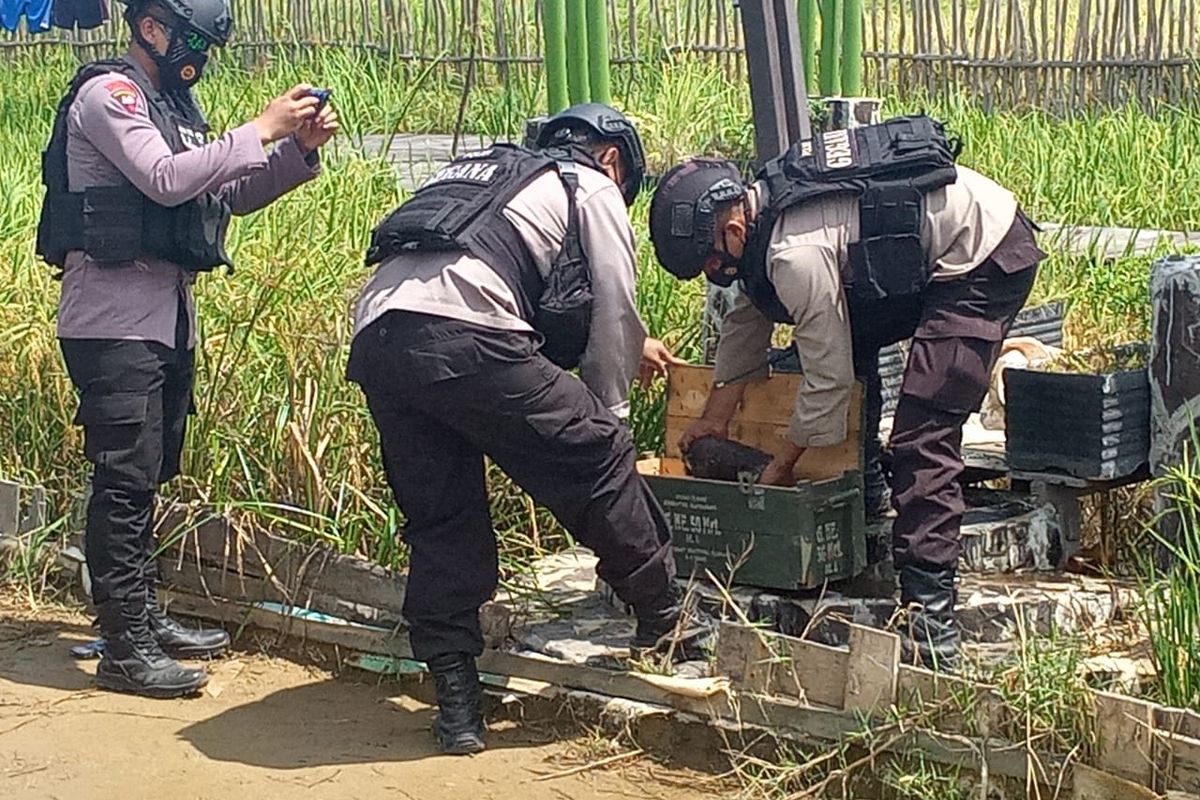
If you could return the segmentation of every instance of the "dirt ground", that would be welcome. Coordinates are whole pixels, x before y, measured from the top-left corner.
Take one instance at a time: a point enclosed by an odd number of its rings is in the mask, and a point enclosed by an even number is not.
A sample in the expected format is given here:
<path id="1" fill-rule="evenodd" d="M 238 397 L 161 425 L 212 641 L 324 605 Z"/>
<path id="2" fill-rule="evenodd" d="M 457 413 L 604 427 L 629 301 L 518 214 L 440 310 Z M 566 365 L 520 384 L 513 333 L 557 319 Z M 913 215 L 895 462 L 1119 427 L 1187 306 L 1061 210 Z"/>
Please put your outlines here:
<path id="1" fill-rule="evenodd" d="M 91 639 L 87 616 L 60 608 L 30 609 L 29 605 L 0 592 L 0 799 L 58 798 L 62 800 L 208 800 L 290 798 L 397 798 L 413 800 L 488 799 L 555 800 L 610 800 L 623 797 L 665 800 L 720 796 L 707 776 L 670 770 L 643 759 L 569 775 L 559 774 L 600 760 L 607 754 L 588 736 L 563 737 L 544 726 L 502 723 L 489 732 L 489 751 L 467 759 L 438 756 L 429 731 L 433 711 L 368 676 L 360 680 L 291 661 L 243 651 L 209 665 L 211 680 L 205 694 L 192 700 L 160 701 L 100 692 L 91 684 L 96 662 L 77 662 L 68 657 L 69 646 Z"/>

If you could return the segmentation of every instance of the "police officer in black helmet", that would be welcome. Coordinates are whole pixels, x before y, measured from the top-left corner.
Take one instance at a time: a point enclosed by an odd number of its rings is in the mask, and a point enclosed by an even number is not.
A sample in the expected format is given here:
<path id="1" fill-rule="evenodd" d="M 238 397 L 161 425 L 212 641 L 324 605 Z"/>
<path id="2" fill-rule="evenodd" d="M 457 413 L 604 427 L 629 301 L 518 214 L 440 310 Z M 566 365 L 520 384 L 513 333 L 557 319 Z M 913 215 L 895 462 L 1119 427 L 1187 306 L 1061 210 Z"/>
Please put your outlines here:
<path id="1" fill-rule="evenodd" d="M 207 124 L 190 91 L 203 74 L 211 47 L 226 45 L 233 24 L 227 0 L 130 0 L 125 11 L 133 40 L 123 59 L 87 64 L 77 73 L 60 105 L 42 165 L 46 193 L 38 232 L 37 253 L 62 272 L 57 330 L 67 368 L 81 398 L 76 422 L 84 427 L 86 456 L 94 465 L 84 545 L 105 648 L 95 679 L 104 688 L 155 697 L 192 694 L 207 682 L 205 671 L 179 665 L 174 659 L 211 657 L 227 648 L 230 638 L 220 630 L 188 630 L 165 615 L 156 601 L 153 514 L 157 486 L 178 474 L 187 416 L 191 412 L 196 315 L 191 286 L 197 274 L 231 262 L 223 242 L 231 215 L 251 213 L 315 176 L 319 170 L 318 150 L 337 130 L 336 114 L 300 85 L 275 100 L 257 118 L 210 141 Z"/>
<path id="2" fill-rule="evenodd" d="M 403 535 L 412 552 L 404 611 L 414 655 L 434 673 L 440 713 L 434 730 L 444 751 L 461 755 L 484 749 L 476 659 L 484 645 L 477 612 L 497 587 L 497 552 L 484 473 L 485 455 L 550 511 L 577 540 L 597 552 L 599 576 L 638 614 L 635 647 L 654 648 L 678 630 L 684 646 L 705 627 L 697 614 L 681 609 L 667 521 L 635 466 L 635 448 L 626 424 L 629 385 L 638 376 L 647 381 L 678 362 L 661 342 L 649 338 L 636 310 L 634 240 L 627 213 L 643 182 L 643 151 L 633 123 L 609 106 L 590 104 L 570 108 L 547 121 L 533 151 L 503 144 L 464 156 L 443 169 L 376 229 L 367 261 L 380 266 L 359 297 L 348 377 L 361 385 L 380 436 L 386 476 L 406 520 Z M 565 370 L 578 367 L 579 380 Z"/>

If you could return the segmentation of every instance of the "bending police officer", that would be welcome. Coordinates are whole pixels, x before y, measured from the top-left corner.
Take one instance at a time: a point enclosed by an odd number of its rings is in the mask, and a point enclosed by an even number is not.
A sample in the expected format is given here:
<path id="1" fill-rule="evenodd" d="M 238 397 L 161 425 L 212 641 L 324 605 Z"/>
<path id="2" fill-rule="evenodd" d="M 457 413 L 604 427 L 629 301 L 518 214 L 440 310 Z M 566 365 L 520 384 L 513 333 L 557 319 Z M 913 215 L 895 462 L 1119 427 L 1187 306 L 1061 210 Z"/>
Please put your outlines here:
<path id="1" fill-rule="evenodd" d="M 746 187 L 731 163 L 700 158 L 674 167 L 658 185 L 650 211 L 651 234 L 659 261 L 682 280 L 702 274 L 715 285 L 739 284 L 738 300 L 721 325 L 712 390 L 703 415 L 683 436 L 682 448 L 703 435 L 725 437 L 747 382 L 765 377 L 774 323 L 792 324 L 803 375 L 784 448 L 762 474 L 763 483 L 787 484 L 803 450 L 845 441 L 852 384 L 857 374 L 867 385 L 866 470 L 877 457 L 881 405 L 877 355 L 882 347 L 914 336 L 892 429 L 893 556 L 900 575 L 902 606 L 913 606 L 905 648 L 930 667 L 953 668 L 959 640 L 953 614 L 960 527 L 964 507 L 960 485 L 962 425 L 983 400 L 1005 334 L 1027 298 L 1041 258 L 1030 224 L 1009 191 L 974 171 L 954 164 L 957 149 L 931 119 L 903 118 L 798 144 L 760 171 L 758 180 Z"/>
<path id="2" fill-rule="evenodd" d="M 444 168 L 376 229 L 367 261 L 381 264 L 359 297 L 347 377 L 361 386 L 379 433 L 387 480 L 406 519 L 403 534 L 412 555 L 404 609 L 414 656 L 427 663 L 435 678 L 439 710 L 435 733 L 446 753 L 472 753 L 484 748 L 476 658 L 484 650 L 478 611 L 497 586 L 497 547 L 490 515 L 483 457 L 490 458 L 599 558 L 598 573 L 637 614 L 636 647 L 652 648 L 673 630 L 682 612 L 666 518 L 635 467 L 635 448 L 626 424 L 630 383 L 679 363 L 661 343 L 649 338 L 636 310 L 634 239 L 627 211 L 643 184 L 643 148 L 632 122 L 608 106 L 584 103 L 552 117 L 539 134 L 537 151 L 501 144 L 463 157 Z M 581 381 L 565 371 L 577 366 Z"/>
<path id="3" fill-rule="evenodd" d="M 156 697 L 191 694 L 207 682 L 205 671 L 182 666 L 173 659 L 218 655 L 230 642 L 223 630 L 188 630 L 166 616 L 157 603 L 152 517 L 157 486 L 177 475 L 188 414 L 192 411 L 195 311 L 191 287 L 197 273 L 231 263 L 223 242 L 230 217 L 255 211 L 315 176 L 319 170 L 318 150 L 337 130 L 336 115 L 299 86 L 271 102 L 260 116 L 209 143 L 207 123 L 190 90 L 203 74 L 210 49 L 227 43 L 233 22 L 227 0 L 130 0 L 124 13 L 133 39 L 123 59 L 87 64 L 77 73 L 59 107 L 42 165 L 46 193 L 38 233 L 38 254 L 63 272 L 57 331 L 67 368 L 81 399 L 75 421 L 84 427 L 86 456 L 94 465 L 84 545 L 105 649 L 95 679 L 104 688 Z M 269 155 L 263 147 L 278 142 Z"/>

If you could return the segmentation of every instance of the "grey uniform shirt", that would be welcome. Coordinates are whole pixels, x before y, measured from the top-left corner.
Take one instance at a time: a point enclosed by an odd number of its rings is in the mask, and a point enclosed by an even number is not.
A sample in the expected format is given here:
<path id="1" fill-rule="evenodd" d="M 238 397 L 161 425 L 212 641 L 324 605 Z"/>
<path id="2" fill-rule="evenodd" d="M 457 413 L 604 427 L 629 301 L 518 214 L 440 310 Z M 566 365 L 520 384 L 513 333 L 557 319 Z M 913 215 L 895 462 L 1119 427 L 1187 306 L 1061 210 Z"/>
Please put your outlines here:
<path id="1" fill-rule="evenodd" d="M 630 386 L 639 369 L 646 329 L 636 310 L 635 291 L 636 269 L 633 234 L 620 190 L 609 178 L 596 170 L 581 167 L 576 195 L 582 248 L 588 259 L 594 297 L 588 343 L 580 365 L 580 377 L 610 410 L 620 417 L 628 416 Z M 530 323 L 521 317 L 519 303 L 506 282 L 486 263 L 468 254 L 439 252 L 401 254 L 382 263 L 359 296 L 355 316 L 355 335 L 388 311 L 397 310 L 434 315 L 501 330 L 534 332 Z M 512 199 L 503 212 L 522 237 L 543 277 L 547 275 L 566 234 L 567 200 L 562 182 L 552 170 L 535 179 Z"/>
<path id="2" fill-rule="evenodd" d="M 777 221 L 768 250 L 768 276 L 795 324 L 794 337 L 805 372 L 795 402 L 788 437 L 799 447 L 822 447 L 841 443 L 847 436 L 847 411 L 854 378 L 850 324 L 842 278 L 848 271 L 847 246 L 859 238 L 858 200 L 844 195 L 788 209 Z M 935 281 L 959 279 L 981 265 L 1001 242 L 1014 222 L 1018 204 L 1011 192 L 982 175 L 960 165 L 957 182 L 927 195 L 921 238 Z M 734 307 L 722 321 L 714 371 L 714 381 L 752 381 L 766 377 L 767 357 L 774 327 L 772 321 L 758 310 L 744 293 L 739 292 Z"/>
<path id="3" fill-rule="evenodd" d="M 209 191 L 219 193 L 237 215 L 253 212 L 316 175 L 319 169 L 316 153 L 306 160 L 292 138 L 283 142 L 267 155 L 252 124 L 247 123 L 206 144 L 195 143 L 191 150 L 175 155 L 149 117 L 148 102 L 136 84 L 123 74 L 114 72 L 86 81 L 69 111 L 67 153 L 69 189 L 75 193 L 89 187 L 131 184 L 156 203 L 167 206 L 179 205 Z M 195 345 L 195 308 L 191 287 L 195 274 L 172 263 L 147 256 L 131 262 L 99 265 L 79 250 L 68 254 L 64 270 L 58 317 L 58 337 L 65 339 L 91 338 L 151 341 L 174 347 L 179 300 L 182 296 L 188 315 L 188 348 Z"/>

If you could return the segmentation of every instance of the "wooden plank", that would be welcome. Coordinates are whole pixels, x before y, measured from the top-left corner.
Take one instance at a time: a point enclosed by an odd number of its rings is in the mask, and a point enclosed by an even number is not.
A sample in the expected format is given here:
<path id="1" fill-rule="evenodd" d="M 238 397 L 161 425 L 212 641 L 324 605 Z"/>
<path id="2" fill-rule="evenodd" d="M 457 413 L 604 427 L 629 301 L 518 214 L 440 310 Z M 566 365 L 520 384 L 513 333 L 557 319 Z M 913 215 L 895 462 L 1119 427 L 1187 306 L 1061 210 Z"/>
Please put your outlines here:
<path id="1" fill-rule="evenodd" d="M 1200 740 L 1175 735 L 1157 738 L 1156 747 L 1165 750 L 1164 755 L 1160 757 L 1160 763 L 1165 763 L 1166 767 L 1165 774 L 1166 784 L 1164 788 L 1194 794 L 1200 792 Z"/>
<path id="2" fill-rule="evenodd" d="M 793 373 L 776 373 L 766 380 L 747 385 L 742 404 L 730 424 L 729 433 L 732 439 L 775 455 L 784 448 L 795 397 L 803 376 Z M 673 369 L 669 380 L 665 444 L 665 456 L 680 460 L 679 439 L 690 424 L 701 416 L 712 384 L 713 367 L 690 365 Z M 846 440 L 834 446 L 808 449 L 798 462 L 795 473 L 798 479 L 821 480 L 838 477 L 847 471 L 861 468 L 862 388 L 856 381 L 852 391 L 848 420 L 848 435 Z"/>
<path id="3" fill-rule="evenodd" d="M 1195 739 L 1200 739 L 1200 715 L 1189 709 L 1181 709 L 1166 707 L 1155 708 L 1155 729 Z"/>
<path id="4" fill-rule="evenodd" d="M 874 714 L 885 711 L 893 705 L 896 699 L 900 653 L 900 637 L 893 633 L 859 625 L 849 624 L 849 653 L 844 706 L 848 710 L 855 710 Z"/>
<path id="5" fill-rule="evenodd" d="M 788 697 L 838 709 L 842 709 L 845 697 L 845 678 L 849 656 L 848 651 L 764 630 L 756 630 L 737 623 L 723 623 L 720 630 L 717 655 L 717 672 L 730 678 L 732 685 L 739 690 L 768 695 Z"/>
<path id="6" fill-rule="evenodd" d="M 203 597 L 169 589 L 162 593 L 172 613 L 244 626 L 250 626 L 276 632 L 305 641 L 311 641 L 358 651 L 397 658 L 412 658 L 407 632 L 328 622 L 283 615 L 267 610 L 220 599 Z"/>
<path id="7" fill-rule="evenodd" d="M 747 384 L 741 405 L 734 419 L 749 422 L 770 423 L 787 426 L 794 407 L 796 394 L 804 377 L 797 373 L 774 373 L 768 379 Z M 712 385 L 713 367 L 705 365 L 688 365 L 673 368 L 670 375 L 667 402 L 667 414 L 694 419 L 701 417 Z M 851 431 L 861 430 L 861 419 L 862 385 L 855 381 L 852 391 L 848 426 Z"/>
<path id="8" fill-rule="evenodd" d="M 503 652 L 487 651 L 477 662 L 481 671 L 672 708 L 683 712 L 733 723 L 791 730 L 811 739 L 838 741 L 861 730 L 861 723 L 856 715 L 830 709 L 772 701 L 750 695 L 738 700 L 723 692 L 700 697 L 656 684 L 653 677 L 583 666 Z M 412 659 L 406 633 L 359 626 L 340 625 L 279 615 L 273 612 L 218 600 L 214 601 L 180 592 L 167 592 L 174 611 L 197 617 L 265 629 L 305 640 L 401 659 Z M 892 749 L 900 753 L 918 746 L 930 759 L 943 763 L 978 768 L 978 748 L 934 734 L 922 733 L 897 743 Z M 987 752 L 990 774 L 1023 779 L 1028 765 L 1023 752 Z M 1058 768 L 1053 760 L 1042 759 L 1049 770 Z"/>
<path id="9" fill-rule="evenodd" d="M 268 602 L 308 609 L 349 621 L 386 627 L 403 626 L 403 622 L 399 609 L 378 609 L 346 601 L 337 597 L 317 592 L 310 587 L 293 591 L 266 578 L 231 572 L 206 564 L 198 564 L 189 558 L 181 559 L 165 557 L 159 560 L 159 573 L 164 584 L 199 596 L 212 596 L 243 602 Z"/>
<path id="10" fill-rule="evenodd" d="M 716 674 L 728 677 L 733 687 L 739 691 L 765 694 L 769 691 L 774 664 L 774 655 L 766 643 L 764 635 L 746 625 L 725 622 L 720 625 L 716 657 Z"/>
<path id="11" fill-rule="evenodd" d="M 1152 785 L 1154 766 L 1151 733 L 1154 722 L 1154 705 L 1148 702 L 1105 692 L 1096 692 L 1094 696 L 1096 713 L 1097 749 L 1097 763 L 1103 764 L 1108 771 L 1118 776 L 1145 786 Z"/>
<path id="12" fill-rule="evenodd" d="M 304 640 L 341 647 L 351 650 L 404 659 L 413 659 L 406 631 L 394 631 L 380 628 L 332 623 L 299 617 L 288 617 L 264 609 L 172 591 L 167 593 L 173 610 L 186 615 L 261 628 Z M 525 678 L 577 689 L 692 711 L 703 708 L 708 701 L 663 685 L 653 676 L 607 670 L 494 650 L 488 650 L 477 660 L 480 671 Z M 698 686 L 709 686 L 714 682 L 702 679 L 694 681 Z"/>
<path id="13" fill-rule="evenodd" d="M 710 688 L 715 682 L 703 680 L 664 682 L 659 678 L 558 662 L 543 658 L 489 650 L 478 660 L 480 671 L 672 708 L 686 713 L 740 725 L 745 724 L 792 731 L 812 740 L 839 741 L 862 730 L 857 714 L 746 695 L 740 698 L 723 691 L 689 692 L 679 689 L 684 683 Z M 178 592 L 165 592 L 175 611 L 201 618 L 251 626 L 354 651 L 411 660 L 412 656 L 406 633 L 353 625 L 343 625 L 283 616 L 273 612 Z M 979 770 L 981 746 L 930 732 L 917 732 L 893 745 L 892 752 L 910 752 L 916 748 L 933 761 Z M 988 748 L 986 758 L 991 775 L 1025 779 L 1029 767 L 1025 750 Z M 1059 774 L 1061 761 L 1043 756 L 1039 759 L 1047 774 Z M 806 662 L 806 670 L 820 666 Z"/>
<path id="14" fill-rule="evenodd" d="M 847 650 L 773 632 L 764 632 L 766 643 L 775 656 L 769 687 L 769 694 L 798 698 L 808 702 L 840 709 L 844 707 L 849 654 Z"/>
<path id="15" fill-rule="evenodd" d="M 975 728 L 985 732 L 1000 730 L 1008 710 L 1002 698 L 989 686 L 901 663 L 898 669 L 896 703 L 902 709 L 917 709 L 944 702 L 947 706 L 946 713 L 939 717 L 939 729 L 950 732 L 960 732 L 967 728 Z M 968 717 L 973 724 L 967 726 Z"/>
<path id="16" fill-rule="evenodd" d="M 1072 800 L 1158 800 L 1158 794 L 1145 787 L 1083 764 L 1076 764 L 1073 771 Z"/>
<path id="17" fill-rule="evenodd" d="M 687 477 L 687 470 L 682 460 L 678 459 L 654 458 L 640 459 L 636 465 L 639 473 L 643 475 L 659 476 L 664 475 L 680 477 Z"/>
<path id="18" fill-rule="evenodd" d="M 403 606 L 406 576 L 362 558 L 340 554 L 321 544 L 306 545 L 267 534 L 241 530 L 224 517 L 214 517 L 190 524 L 184 512 L 178 509 L 171 512 L 164 523 L 165 558 L 189 557 L 223 570 L 269 578 L 297 598 L 310 591 L 353 603 L 398 613 Z"/>
<path id="19" fill-rule="evenodd" d="M 0 480 L 0 536 L 17 536 L 20 518 L 20 484 L 5 480 Z"/>

